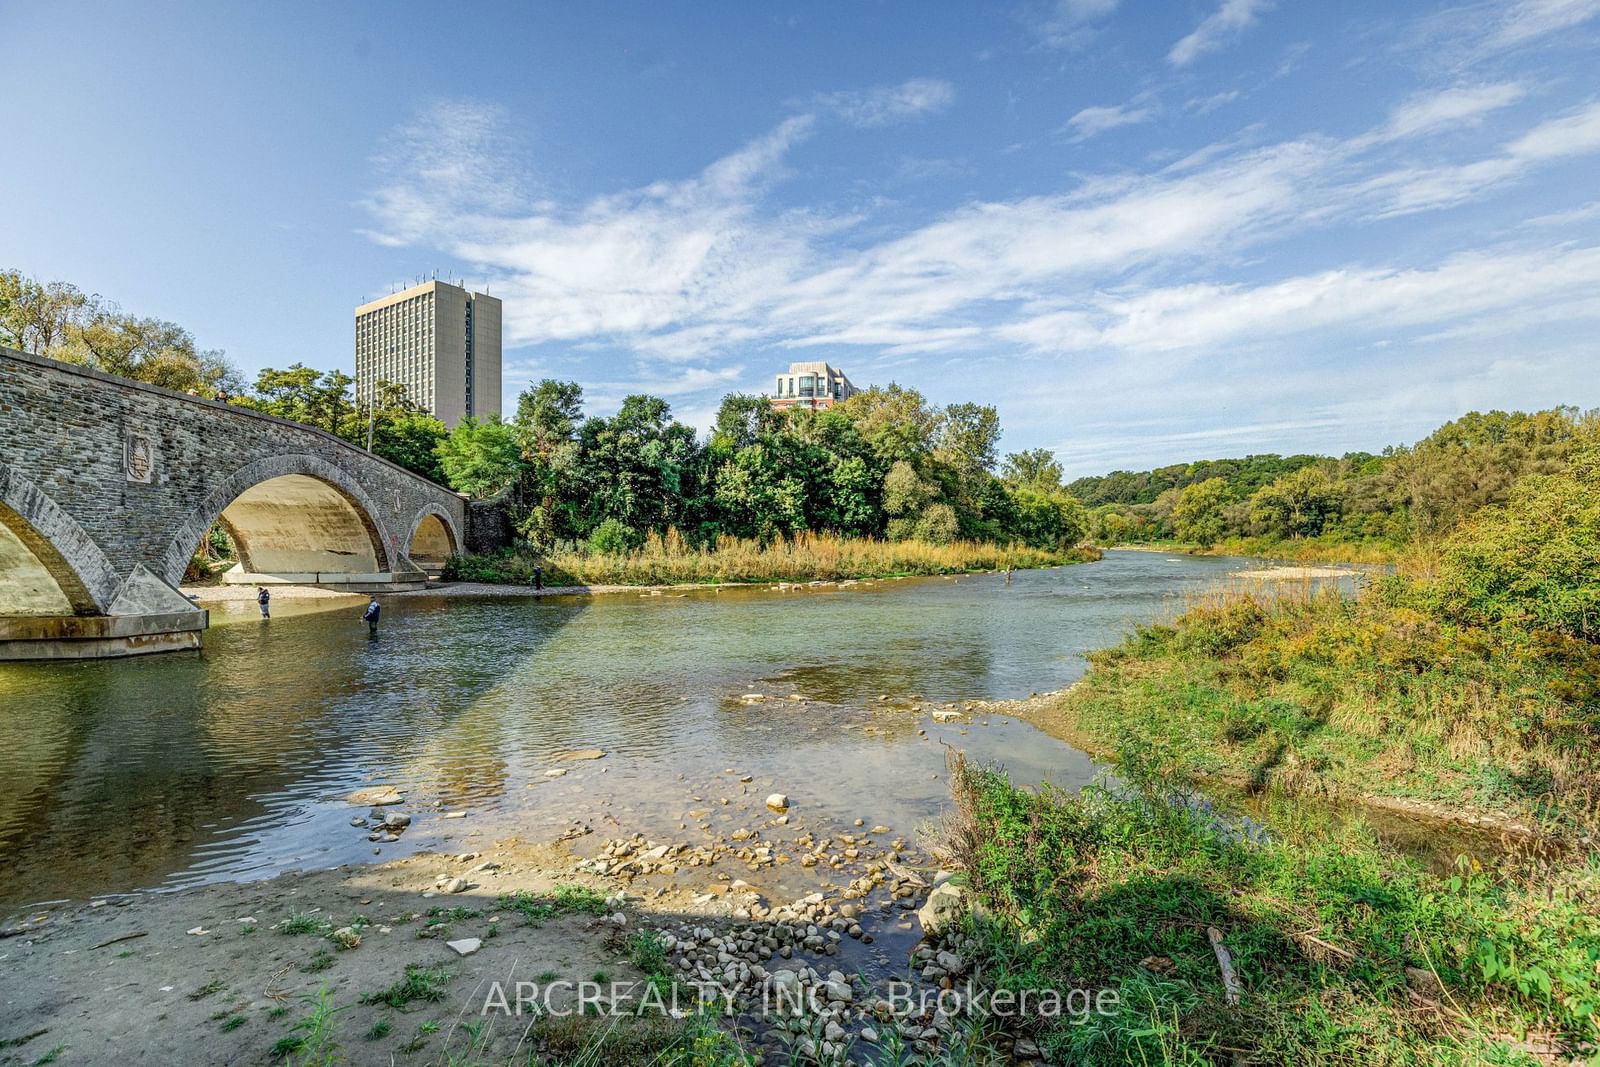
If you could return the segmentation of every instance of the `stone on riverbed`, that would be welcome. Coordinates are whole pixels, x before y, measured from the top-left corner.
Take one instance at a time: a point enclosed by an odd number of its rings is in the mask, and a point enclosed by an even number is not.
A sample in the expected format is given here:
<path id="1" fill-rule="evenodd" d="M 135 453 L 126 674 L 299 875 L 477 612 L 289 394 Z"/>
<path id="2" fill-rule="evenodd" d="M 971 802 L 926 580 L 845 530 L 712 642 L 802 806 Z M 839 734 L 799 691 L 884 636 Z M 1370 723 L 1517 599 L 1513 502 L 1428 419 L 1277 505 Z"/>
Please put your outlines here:
<path id="1" fill-rule="evenodd" d="M 355 791 L 346 798 L 347 802 L 353 805 L 386 806 L 398 804 L 404 802 L 404 795 L 393 786 L 383 786 Z"/>
<path id="2" fill-rule="evenodd" d="M 935 936 L 957 924 L 963 912 L 963 891 L 958 887 L 947 882 L 934 888 L 917 914 L 926 935 Z"/>
<path id="3" fill-rule="evenodd" d="M 584 760 L 597 760 L 603 758 L 606 754 L 605 750 L 597 748 L 588 748 L 569 751 L 559 754 L 554 758 L 554 762 L 564 762 Z"/>
<path id="4" fill-rule="evenodd" d="M 483 946 L 480 938 L 465 938 L 457 940 L 446 942 L 447 947 L 453 950 L 460 956 L 467 956 L 475 953 Z"/>
<path id="5" fill-rule="evenodd" d="M 789 799 L 786 794 L 778 793 L 773 793 L 768 796 L 765 802 L 767 807 L 775 812 L 782 813 L 786 811 L 789 806 Z"/>

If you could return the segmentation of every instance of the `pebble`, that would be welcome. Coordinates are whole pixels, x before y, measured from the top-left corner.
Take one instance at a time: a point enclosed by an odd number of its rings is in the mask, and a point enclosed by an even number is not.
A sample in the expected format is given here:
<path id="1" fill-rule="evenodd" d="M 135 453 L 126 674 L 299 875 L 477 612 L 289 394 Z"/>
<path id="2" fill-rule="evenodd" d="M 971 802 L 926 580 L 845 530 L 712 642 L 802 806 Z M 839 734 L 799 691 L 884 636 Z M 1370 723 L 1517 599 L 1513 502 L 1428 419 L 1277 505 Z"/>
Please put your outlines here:
<path id="1" fill-rule="evenodd" d="M 457 940 L 446 942 L 447 947 L 453 950 L 460 956 L 468 956 L 478 952 L 482 945 L 481 938 L 465 938 Z"/>

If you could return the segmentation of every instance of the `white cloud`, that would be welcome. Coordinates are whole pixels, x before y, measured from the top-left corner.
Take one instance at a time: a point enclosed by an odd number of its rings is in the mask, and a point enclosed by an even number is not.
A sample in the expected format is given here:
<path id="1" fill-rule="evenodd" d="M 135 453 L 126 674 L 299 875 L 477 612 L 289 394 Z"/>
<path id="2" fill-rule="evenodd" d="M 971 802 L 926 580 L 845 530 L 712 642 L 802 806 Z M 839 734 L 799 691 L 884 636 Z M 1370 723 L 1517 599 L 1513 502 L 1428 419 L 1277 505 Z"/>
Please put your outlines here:
<path id="1" fill-rule="evenodd" d="M 1504 146 L 1500 155 L 1461 164 L 1394 169 L 1366 183 L 1363 192 L 1384 198 L 1383 214 L 1402 214 L 1450 206 L 1482 194 L 1491 189 L 1521 177 L 1539 165 L 1564 158 L 1600 152 L 1600 102 L 1592 103 L 1542 123 Z"/>
<path id="2" fill-rule="evenodd" d="M 1514 46 L 1565 29 L 1576 26 L 1600 14 L 1600 0 L 1519 0 L 1505 8 L 1490 39 L 1490 44 L 1498 46 Z"/>
<path id="3" fill-rule="evenodd" d="M 1113 106 L 1092 106 L 1080 110 L 1068 120 L 1067 126 L 1074 134 L 1072 141 L 1079 142 L 1115 128 L 1144 123 L 1152 120 L 1156 114 L 1155 105 L 1142 101 L 1148 98 L 1139 98 L 1126 104 Z"/>
<path id="4" fill-rule="evenodd" d="M 1054 48 L 1081 48 L 1094 35 L 1092 24 L 1107 17 L 1117 9 L 1120 0 L 1057 0 L 1043 13 L 1033 15 L 1031 27 L 1044 45 Z"/>
<path id="5" fill-rule="evenodd" d="M 1173 66 L 1186 66 L 1204 55 L 1219 50 L 1232 38 L 1255 24 L 1260 13 L 1270 7 L 1270 0 L 1222 0 L 1221 6 L 1201 22 L 1194 31 L 1178 41 L 1169 52 L 1168 59 Z"/>
<path id="6" fill-rule="evenodd" d="M 1424 325 L 1460 322 L 1512 308 L 1527 309 L 1589 295 L 1600 281 L 1600 246 L 1564 250 L 1461 255 L 1429 269 L 1349 268 L 1301 276 L 1259 286 L 1197 284 L 1150 289 L 1129 294 L 1101 294 L 1079 307 L 1041 314 L 1004 328 L 1005 336 L 1041 350 L 1096 349 L 1149 352 L 1213 348 L 1336 328 L 1363 334 L 1389 334 Z"/>
<path id="7" fill-rule="evenodd" d="M 1524 96 L 1524 89 L 1516 83 L 1499 83 L 1480 86 L 1463 86 L 1413 97 L 1393 110 L 1386 132 L 1389 137 L 1404 137 L 1443 126 L 1474 122 L 1489 111 L 1505 107 Z"/>
<path id="8" fill-rule="evenodd" d="M 844 91 L 821 95 L 815 99 L 819 107 L 836 113 L 852 124 L 863 127 L 874 127 L 945 109 L 955 100 L 955 90 L 949 82 L 918 77 L 895 86 L 877 87 L 859 91 Z"/>
<path id="9" fill-rule="evenodd" d="M 1186 110 L 1194 114 L 1203 115 L 1209 114 L 1239 98 L 1242 94 L 1237 90 L 1230 90 L 1203 97 L 1194 98 L 1188 101 L 1185 106 Z"/>

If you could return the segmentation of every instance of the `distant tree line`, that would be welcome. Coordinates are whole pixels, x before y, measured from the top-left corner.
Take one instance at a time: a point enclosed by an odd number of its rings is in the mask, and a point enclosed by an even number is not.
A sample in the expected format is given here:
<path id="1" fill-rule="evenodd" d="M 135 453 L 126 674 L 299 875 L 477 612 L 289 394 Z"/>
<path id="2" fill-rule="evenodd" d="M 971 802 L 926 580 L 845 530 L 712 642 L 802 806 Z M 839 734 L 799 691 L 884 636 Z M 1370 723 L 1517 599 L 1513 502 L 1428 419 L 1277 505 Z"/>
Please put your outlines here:
<path id="1" fill-rule="evenodd" d="M 1440 535 L 1477 510 L 1504 501 L 1513 483 L 1525 476 L 1560 471 L 1574 448 L 1600 434 L 1600 414 L 1565 407 L 1539 412 L 1472 412 L 1448 423 L 1412 446 L 1389 447 L 1380 454 L 1357 452 L 1340 457 L 1259 455 L 1174 465 L 1141 472 L 1124 471 L 1076 480 L 1066 488 L 1089 507 L 1091 534 L 1101 543 L 1174 541 L 1203 545 L 1248 538 L 1403 544 Z"/>
<path id="2" fill-rule="evenodd" d="M 1022 543 L 1041 548 L 1070 548 L 1086 535 L 1085 511 L 1061 485 L 1061 468 L 1045 450 L 998 458 L 1000 427 L 995 408 L 976 404 L 930 405 L 918 391 L 896 385 L 867 389 L 830 410 L 775 409 L 763 395 L 727 395 L 708 439 L 673 418 L 667 401 L 646 395 L 629 396 L 614 416 L 584 416 L 578 383 L 546 380 L 522 393 L 512 419 L 464 420 L 439 447 L 440 462 L 449 485 L 477 496 L 505 495 L 523 538 L 538 547 L 585 541 L 598 551 L 623 551 L 671 529 L 691 545 L 712 545 L 725 536 L 773 542 L 805 531 L 944 544 L 958 539 Z"/>

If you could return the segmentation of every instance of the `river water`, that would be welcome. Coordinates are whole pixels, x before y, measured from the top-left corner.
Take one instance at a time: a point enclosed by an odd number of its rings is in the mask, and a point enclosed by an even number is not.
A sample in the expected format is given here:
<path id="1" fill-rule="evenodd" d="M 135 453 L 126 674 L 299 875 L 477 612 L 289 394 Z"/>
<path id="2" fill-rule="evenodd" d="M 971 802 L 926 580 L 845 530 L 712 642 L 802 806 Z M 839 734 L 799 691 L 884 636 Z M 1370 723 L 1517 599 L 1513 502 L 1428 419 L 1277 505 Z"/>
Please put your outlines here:
<path id="1" fill-rule="evenodd" d="M 766 586 L 661 595 L 483 599 L 393 598 L 376 638 L 358 621 L 359 603 L 280 600 L 269 623 L 259 620 L 253 604 L 217 606 L 201 652 L 76 664 L 0 664 L 0 910 L 31 901 L 271 875 L 282 870 L 389 858 L 438 841 L 446 823 L 424 818 L 400 842 L 376 848 L 349 824 L 348 792 L 378 782 L 406 791 L 410 810 L 463 811 L 538 840 L 576 822 L 634 827 L 678 821 L 684 806 L 710 798 L 705 782 L 726 783 L 728 792 L 782 791 L 809 814 L 912 829 L 946 803 L 945 743 L 1006 766 L 1016 781 L 1082 785 L 1097 772 L 1085 755 L 1017 720 L 982 715 L 942 725 L 905 708 L 911 703 L 1016 698 L 1065 686 L 1083 673 L 1085 652 L 1113 644 L 1136 623 L 1160 619 L 1246 561 L 1110 551 L 1102 562 L 1000 576 L 902 580 L 781 590 Z M 580 763 L 555 757 L 583 747 L 604 749 L 605 759 Z"/>

